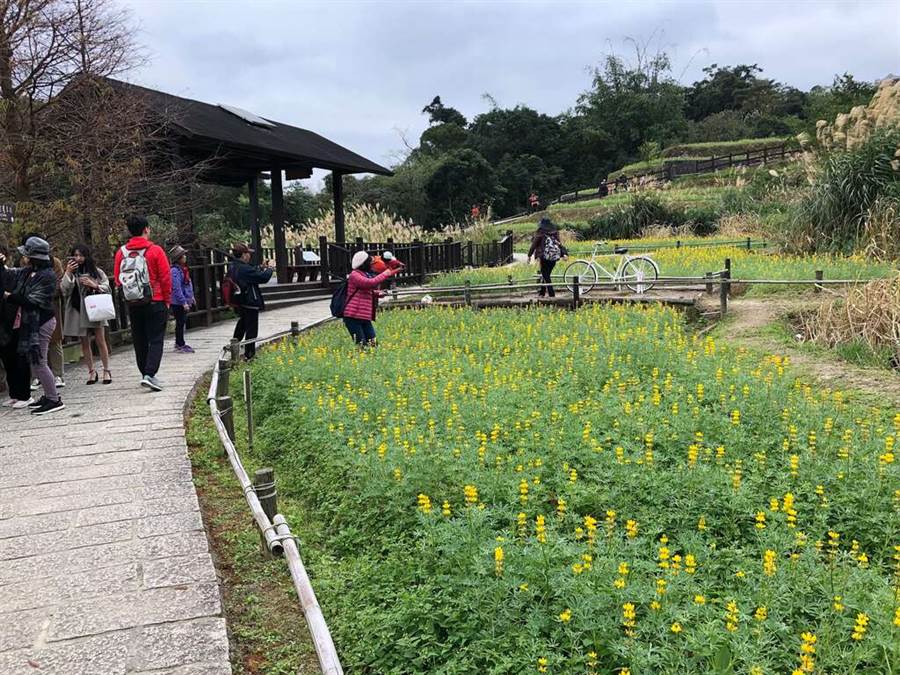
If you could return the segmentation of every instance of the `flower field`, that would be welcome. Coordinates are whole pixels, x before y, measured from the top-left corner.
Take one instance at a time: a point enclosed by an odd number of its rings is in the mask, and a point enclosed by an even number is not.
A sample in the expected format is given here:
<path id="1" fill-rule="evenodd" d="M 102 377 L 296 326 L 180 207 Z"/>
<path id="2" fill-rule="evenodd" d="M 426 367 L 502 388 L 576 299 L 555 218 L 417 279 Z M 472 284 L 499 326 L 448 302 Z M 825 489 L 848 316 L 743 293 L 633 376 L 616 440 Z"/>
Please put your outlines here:
<path id="1" fill-rule="evenodd" d="M 862 256 L 843 256 L 821 255 L 794 256 L 786 254 L 773 254 L 751 251 L 735 246 L 667 248 L 646 252 L 658 263 L 661 276 L 703 276 L 706 271 L 714 272 L 723 268 L 725 258 L 731 258 L 733 279 L 815 279 L 815 270 L 822 270 L 826 279 L 870 279 L 887 277 L 894 273 L 891 264 L 869 260 Z M 516 280 L 533 280 L 538 266 L 523 263 L 503 268 L 479 268 L 441 275 L 432 281 L 432 286 L 456 286 L 468 279 L 474 284 L 504 282 L 511 273 Z M 561 275 L 571 261 L 580 257 L 589 258 L 592 242 L 578 242 L 578 248 L 567 261 L 560 261 L 553 273 Z M 757 286 L 748 290 L 754 295 L 785 292 L 797 292 L 797 286 Z M 619 256 L 609 256 L 599 260 L 608 269 L 617 264 Z"/>
<path id="2" fill-rule="evenodd" d="M 896 672 L 900 662 L 900 472 L 894 455 L 900 430 L 900 410 L 879 409 L 841 392 L 821 389 L 796 378 L 786 358 L 756 354 L 692 336 L 674 309 L 590 306 L 573 313 L 549 309 L 473 311 L 435 307 L 380 315 L 378 350 L 357 352 L 339 324 L 264 349 L 253 366 L 257 446 L 248 457 L 275 465 L 283 501 L 301 504 L 322 523 L 321 539 L 300 545 L 347 672 L 384 673 L 854 673 Z"/>

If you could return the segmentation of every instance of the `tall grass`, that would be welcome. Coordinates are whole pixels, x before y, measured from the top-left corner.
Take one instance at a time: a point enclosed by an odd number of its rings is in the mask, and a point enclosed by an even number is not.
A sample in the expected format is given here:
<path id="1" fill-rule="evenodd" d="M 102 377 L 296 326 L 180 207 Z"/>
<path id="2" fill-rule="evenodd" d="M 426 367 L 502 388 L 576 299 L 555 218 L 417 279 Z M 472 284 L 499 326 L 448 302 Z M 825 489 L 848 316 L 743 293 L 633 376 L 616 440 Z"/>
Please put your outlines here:
<path id="1" fill-rule="evenodd" d="M 822 157 L 812 176 L 813 184 L 802 201 L 791 224 L 793 247 L 803 251 L 827 250 L 843 252 L 866 249 L 871 242 L 865 239 L 886 230 L 888 239 L 895 240 L 900 234 L 900 223 L 897 219 L 897 207 L 900 202 L 900 172 L 897 167 L 897 154 L 900 150 L 900 128 L 878 130 L 865 142 L 849 150 L 835 150 Z"/>
<path id="2" fill-rule="evenodd" d="M 497 240 L 500 235 L 499 229 L 491 223 L 491 213 L 487 212 L 480 217 L 439 230 L 427 230 L 385 209 L 377 204 L 350 204 L 345 211 L 345 230 L 348 241 L 360 237 L 366 242 L 386 242 L 389 238 L 395 242 L 410 242 L 416 240 L 424 242 L 439 242 L 449 237 L 455 240 L 471 240 L 478 243 Z M 318 246 L 320 235 L 333 240 L 335 230 L 333 210 L 327 210 L 298 230 L 285 232 L 288 247 L 300 245 Z M 263 229 L 263 240 L 267 246 L 272 245 L 272 233 L 271 226 Z"/>

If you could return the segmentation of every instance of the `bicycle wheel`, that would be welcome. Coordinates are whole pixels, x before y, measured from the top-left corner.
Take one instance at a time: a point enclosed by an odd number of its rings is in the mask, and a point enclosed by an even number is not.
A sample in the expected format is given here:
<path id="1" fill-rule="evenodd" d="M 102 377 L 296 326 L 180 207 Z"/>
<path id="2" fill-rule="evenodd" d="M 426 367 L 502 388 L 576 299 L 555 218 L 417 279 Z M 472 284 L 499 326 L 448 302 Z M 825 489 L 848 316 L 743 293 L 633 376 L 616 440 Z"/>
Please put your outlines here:
<path id="1" fill-rule="evenodd" d="M 631 258 L 623 265 L 621 279 L 630 290 L 639 294 L 647 292 L 653 287 L 655 282 L 659 275 L 658 267 L 654 261 L 650 258 L 641 256 Z"/>
<path id="2" fill-rule="evenodd" d="M 582 260 L 576 260 L 567 266 L 564 272 L 564 283 L 570 292 L 574 292 L 574 282 L 577 277 L 579 288 L 579 293 L 583 295 L 591 291 L 598 280 L 597 270 L 588 261 Z"/>

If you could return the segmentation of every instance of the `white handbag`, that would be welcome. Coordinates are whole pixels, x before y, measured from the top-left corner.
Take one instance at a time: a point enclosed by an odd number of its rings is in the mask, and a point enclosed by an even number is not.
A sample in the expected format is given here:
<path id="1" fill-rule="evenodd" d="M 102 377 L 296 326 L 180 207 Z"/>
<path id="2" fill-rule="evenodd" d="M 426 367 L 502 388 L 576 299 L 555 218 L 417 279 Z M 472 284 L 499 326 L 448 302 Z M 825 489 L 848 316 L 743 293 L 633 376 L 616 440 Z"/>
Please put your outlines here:
<path id="1" fill-rule="evenodd" d="M 84 304 L 88 320 L 92 323 L 115 319 L 116 313 L 112 295 L 107 293 L 87 295 L 84 299 Z"/>

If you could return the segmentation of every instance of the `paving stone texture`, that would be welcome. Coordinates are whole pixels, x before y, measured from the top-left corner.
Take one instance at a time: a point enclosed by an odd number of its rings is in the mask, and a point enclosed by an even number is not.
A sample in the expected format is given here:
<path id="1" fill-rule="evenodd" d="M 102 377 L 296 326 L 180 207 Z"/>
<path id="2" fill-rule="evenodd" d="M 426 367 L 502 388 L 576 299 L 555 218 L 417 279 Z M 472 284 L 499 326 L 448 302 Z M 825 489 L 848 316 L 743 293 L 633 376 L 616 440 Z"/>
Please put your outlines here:
<path id="1" fill-rule="evenodd" d="M 130 346 L 117 350 L 110 361 L 114 384 L 86 386 L 86 367 L 69 365 L 62 394 L 66 410 L 36 418 L 26 411 L 0 408 L 0 674 L 107 675 L 133 673 L 216 675 L 230 673 L 228 640 L 218 584 L 192 479 L 182 418 L 185 402 L 199 378 L 212 367 L 231 335 L 233 320 L 187 333 L 195 355 L 172 353 L 173 341 L 168 338 L 159 377 L 166 387 L 157 394 L 141 387 Z M 262 313 L 260 320 L 261 337 L 289 328 L 291 320 L 305 325 L 328 316 L 328 303 L 322 301 Z"/>

